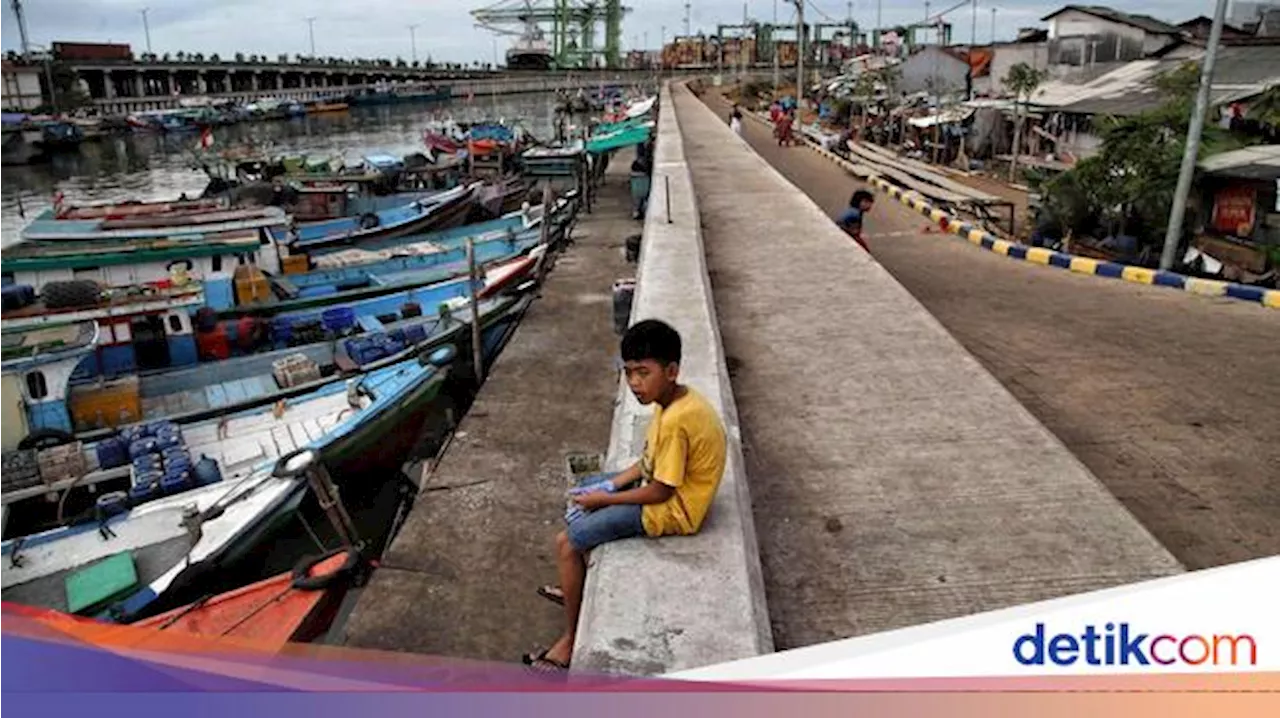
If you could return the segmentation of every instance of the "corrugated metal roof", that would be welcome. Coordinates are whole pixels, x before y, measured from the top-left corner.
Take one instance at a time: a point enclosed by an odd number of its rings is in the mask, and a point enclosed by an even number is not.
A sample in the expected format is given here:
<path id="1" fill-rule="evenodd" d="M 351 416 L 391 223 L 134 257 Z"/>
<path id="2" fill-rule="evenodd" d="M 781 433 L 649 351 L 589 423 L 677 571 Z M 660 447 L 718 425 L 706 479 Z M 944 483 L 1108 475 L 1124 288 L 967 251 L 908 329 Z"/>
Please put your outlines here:
<path id="1" fill-rule="evenodd" d="M 1100 114 L 1131 115 L 1156 108 L 1162 104 L 1164 98 L 1152 85 L 1152 80 L 1160 74 L 1174 70 L 1187 61 L 1198 61 L 1204 53 L 1198 53 L 1194 59 L 1167 59 L 1134 61 L 1087 83 L 1075 84 L 1058 81 L 1047 82 L 1031 99 L 1031 105 L 1045 109 L 1080 114 Z M 1223 47 L 1216 62 L 1211 100 L 1215 104 L 1231 102 L 1255 95 L 1274 85 L 1280 85 L 1280 45 Z"/>
<path id="2" fill-rule="evenodd" d="M 1240 149 L 1211 156 L 1198 163 L 1199 169 L 1206 174 L 1263 179 L 1280 179 L 1280 145 L 1263 145 Z"/>
<path id="3" fill-rule="evenodd" d="M 1180 28 L 1147 15 L 1126 13 L 1106 6 L 1084 5 L 1068 5 L 1042 18 L 1042 22 L 1065 12 L 1073 10 L 1134 27 L 1155 34 L 1180 34 Z"/>

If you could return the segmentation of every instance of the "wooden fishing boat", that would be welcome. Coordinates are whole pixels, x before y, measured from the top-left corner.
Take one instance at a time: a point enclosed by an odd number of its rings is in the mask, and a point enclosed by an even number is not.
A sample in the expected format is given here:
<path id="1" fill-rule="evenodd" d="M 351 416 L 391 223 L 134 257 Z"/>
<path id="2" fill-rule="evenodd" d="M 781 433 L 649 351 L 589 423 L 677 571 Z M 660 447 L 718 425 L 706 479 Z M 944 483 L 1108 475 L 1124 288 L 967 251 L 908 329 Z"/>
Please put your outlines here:
<path id="1" fill-rule="evenodd" d="M 349 109 L 349 104 L 345 102 L 333 102 L 317 101 L 306 106 L 307 112 L 309 114 L 344 112 Z"/>
<path id="2" fill-rule="evenodd" d="M 298 508 L 308 490 L 304 482 L 277 479 L 276 461 L 302 448 L 314 449 L 333 475 L 349 481 L 371 483 L 398 477 L 400 463 L 416 443 L 418 431 L 443 388 L 456 352 L 445 346 L 426 360 L 413 359 L 364 374 L 349 384 L 331 384 L 280 405 L 236 414 L 218 421 L 183 427 L 181 435 L 192 456 L 220 457 L 221 477 L 206 485 L 151 499 L 135 489 L 103 495 L 88 521 L 4 542 L 0 547 L 0 582 L 3 600 L 123 621 L 133 620 L 165 598 L 185 590 L 201 594 L 229 589 L 218 586 L 219 568 L 238 561 L 272 533 L 273 524 Z M 251 467 L 240 474 L 235 466 Z"/>
<path id="3" fill-rule="evenodd" d="M 129 488 L 130 465 L 119 439 L 159 420 L 173 423 L 184 435 L 201 436 L 229 416 L 305 396 L 333 383 L 392 365 L 447 345 L 470 346 L 470 314 L 468 302 L 446 302 L 449 311 L 392 322 L 348 337 L 233 359 L 191 369 L 124 379 L 97 385 L 73 387 L 71 393 L 86 391 L 74 410 L 99 406 L 129 406 L 127 421 L 105 422 L 92 415 L 86 418 L 88 430 L 73 436 L 64 432 L 47 432 L 47 438 L 59 438 L 62 443 L 80 441 L 78 471 L 65 477 L 31 476 L 25 482 L 7 475 L 5 490 L 0 499 L 6 511 L 14 505 L 19 525 L 31 528 L 60 520 L 53 510 L 67 516 L 90 510 L 100 492 Z M 486 356 L 496 351 L 499 341 L 518 318 L 525 296 L 509 295 L 481 301 L 479 311 Z M 226 475 L 243 471 L 242 455 L 220 455 L 215 446 L 199 448 L 214 459 Z M 521 259 L 526 276 L 537 270 L 538 257 Z M 57 506 L 33 501 L 51 493 L 63 495 Z M 105 424 L 116 428 L 95 429 Z"/>
<path id="4" fill-rule="evenodd" d="M 292 252 L 308 252 L 314 249 L 345 245 L 355 245 L 367 240 L 390 238 L 448 228 L 462 224 L 469 214 L 481 185 L 460 187 L 440 193 L 428 201 L 418 201 L 396 208 L 365 214 L 357 218 L 345 218 L 299 226 L 275 235 L 279 244 L 289 246 Z"/>
<path id="5" fill-rule="evenodd" d="M 193 602 L 128 626 L 110 625 L 92 619 L 56 611 L 6 603 L 5 611 L 75 635 L 92 636 L 115 648 L 150 650 L 244 648 L 262 652 L 278 652 L 291 643 L 306 643 L 321 637 L 331 624 L 348 589 L 359 581 L 367 571 L 367 563 L 353 549 L 341 549 L 302 560 L 294 569 L 248 585 Z"/>

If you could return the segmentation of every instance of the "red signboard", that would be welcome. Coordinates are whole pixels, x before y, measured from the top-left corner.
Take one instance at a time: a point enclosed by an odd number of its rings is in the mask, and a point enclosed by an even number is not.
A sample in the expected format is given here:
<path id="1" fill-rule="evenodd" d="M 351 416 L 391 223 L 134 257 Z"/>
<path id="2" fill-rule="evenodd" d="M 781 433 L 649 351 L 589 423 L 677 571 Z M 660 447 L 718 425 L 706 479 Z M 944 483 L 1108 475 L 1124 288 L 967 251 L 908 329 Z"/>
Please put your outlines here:
<path id="1" fill-rule="evenodd" d="M 1237 185 L 1220 190 L 1216 195 L 1213 209 L 1212 226 L 1216 231 L 1239 236 L 1247 236 L 1251 234 L 1255 218 L 1256 198 L 1256 189 L 1246 185 Z"/>

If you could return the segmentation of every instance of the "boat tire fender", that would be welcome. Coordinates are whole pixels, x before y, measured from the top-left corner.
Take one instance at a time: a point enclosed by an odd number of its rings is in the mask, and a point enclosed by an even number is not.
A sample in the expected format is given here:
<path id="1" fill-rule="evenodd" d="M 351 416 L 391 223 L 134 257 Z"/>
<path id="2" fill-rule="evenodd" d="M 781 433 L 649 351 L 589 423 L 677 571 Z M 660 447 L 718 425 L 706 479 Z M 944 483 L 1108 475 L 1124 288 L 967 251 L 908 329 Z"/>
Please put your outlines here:
<path id="1" fill-rule="evenodd" d="M 23 450 L 50 448 L 70 443 L 75 440 L 74 435 L 58 429 L 44 428 L 32 432 L 18 443 L 18 449 Z"/>
<path id="2" fill-rule="evenodd" d="M 325 590 L 340 580 L 345 580 L 354 574 L 360 562 L 360 552 L 353 549 L 341 548 L 322 554 L 305 557 L 293 568 L 291 587 L 300 590 Z M 327 574 L 320 576 L 311 576 L 310 571 L 318 564 L 340 553 L 346 553 L 346 560 L 339 568 Z"/>
<path id="3" fill-rule="evenodd" d="M 378 227 L 380 223 L 379 217 L 375 213 L 369 212 L 360 216 L 360 229 L 372 229 Z"/>

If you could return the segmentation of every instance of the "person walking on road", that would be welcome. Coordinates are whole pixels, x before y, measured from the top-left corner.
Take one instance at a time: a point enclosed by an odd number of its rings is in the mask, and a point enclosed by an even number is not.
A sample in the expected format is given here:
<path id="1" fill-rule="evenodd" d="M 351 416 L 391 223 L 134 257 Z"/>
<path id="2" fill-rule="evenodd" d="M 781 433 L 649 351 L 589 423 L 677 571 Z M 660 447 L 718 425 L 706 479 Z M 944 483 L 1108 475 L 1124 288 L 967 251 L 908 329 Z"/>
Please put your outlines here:
<path id="1" fill-rule="evenodd" d="M 856 190 L 849 201 L 849 207 L 835 220 L 838 226 L 865 250 L 870 251 L 862 236 L 863 216 L 870 211 L 874 204 L 874 197 L 868 190 Z"/>
<path id="2" fill-rule="evenodd" d="M 734 103 L 730 117 L 730 127 L 734 133 L 740 136 L 742 135 L 742 122 L 743 116 L 739 106 Z"/>

